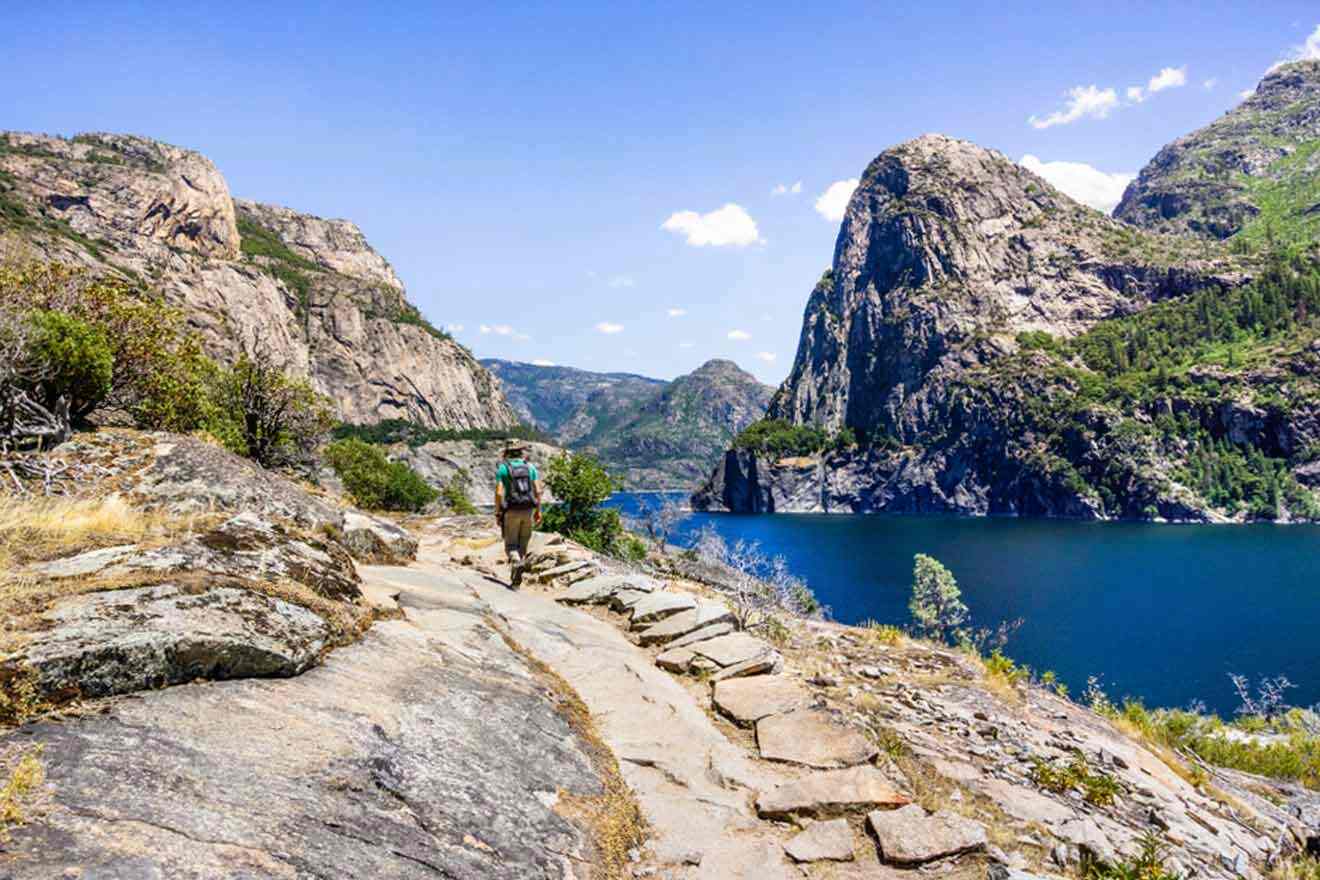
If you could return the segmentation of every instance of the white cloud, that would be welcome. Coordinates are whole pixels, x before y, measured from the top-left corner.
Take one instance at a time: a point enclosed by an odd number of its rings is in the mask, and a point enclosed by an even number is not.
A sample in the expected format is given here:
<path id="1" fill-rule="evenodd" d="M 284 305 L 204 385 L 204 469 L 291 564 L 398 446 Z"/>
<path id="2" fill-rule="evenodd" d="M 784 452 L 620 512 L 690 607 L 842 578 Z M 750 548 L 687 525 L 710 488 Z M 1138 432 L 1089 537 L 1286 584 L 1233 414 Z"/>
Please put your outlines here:
<path id="1" fill-rule="evenodd" d="M 523 342 L 530 341 L 531 337 L 529 334 L 518 332 L 512 334 L 512 338 L 514 341 Z"/>
<path id="2" fill-rule="evenodd" d="M 687 313 L 686 309 L 682 308 L 668 308 L 667 313 L 670 318 L 675 318 L 685 316 Z"/>
<path id="3" fill-rule="evenodd" d="M 817 199 L 814 206 L 816 211 L 828 220 L 837 222 L 842 220 L 851 197 L 860 182 L 857 178 L 835 181 Z"/>
<path id="4" fill-rule="evenodd" d="M 1147 89 L 1151 94 L 1171 88 L 1181 87 L 1186 84 L 1186 66 L 1178 68 L 1166 67 L 1161 69 L 1157 74 L 1150 79 L 1147 85 Z"/>
<path id="5" fill-rule="evenodd" d="M 1034 155 L 1028 154 L 1022 157 L 1020 164 L 1076 200 L 1107 213 L 1117 205 L 1125 188 L 1134 179 L 1135 173 L 1106 173 L 1085 163 L 1065 161 L 1044 162 Z"/>
<path id="6" fill-rule="evenodd" d="M 1143 102 L 1146 96 L 1143 87 L 1139 86 L 1131 86 L 1126 89 L 1125 94 L 1128 101 L 1135 104 Z"/>
<path id="7" fill-rule="evenodd" d="M 1239 92 L 1239 97 L 1245 100 L 1251 98 L 1255 93 L 1255 89 L 1246 89 Z"/>
<path id="8" fill-rule="evenodd" d="M 727 339 L 738 341 L 745 341 L 752 338 L 750 333 L 740 329 L 731 330 L 727 335 Z"/>
<path id="9" fill-rule="evenodd" d="M 1208 91 L 1214 89 L 1218 82 L 1218 78 L 1212 77 L 1204 80 L 1202 83 L 1203 88 Z"/>
<path id="10" fill-rule="evenodd" d="M 444 331 L 452 334 L 461 333 L 464 329 L 464 325 L 460 324 L 449 324 L 443 326 Z"/>
<path id="11" fill-rule="evenodd" d="M 756 354 L 757 358 L 767 363 L 775 361 L 777 357 L 774 353 L 762 351 Z"/>
<path id="12" fill-rule="evenodd" d="M 689 349 L 694 347 L 695 343 L 689 341 L 679 342 L 679 347 L 683 349 Z"/>
<path id="13" fill-rule="evenodd" d="M 1292 46 L 1282 59 L 1269 68 L 1271 72 L 1284 64 L 1296 61 L 1305 60 L 1320 60 L 1320 24 L 1316 28 L 1302 44 Z"/>
<path id="14" fill-rule="evenodd" d="M 556 366 L 555 362 L 545 359 L 538 358 L 531 361 L 533 365 L 545 367 L 551 367 Z"/>
<path id="15" fill-rule="evenodd" d="M 503 336 L 516 336 L 515 331 L 511 326 L 503 324 L 493 325 L 481 324 L 479 329 L 482 334 L 493 334 Z"/>
<path id="16" fill-rule="evenodd" d="M 802 191 L 802 181 L 799 180 L 790 185 L 782 183 L 777 184 L 771 191 L 771 196 L 777 196 L 789 194 L 800 194 Z"/>
<path id="17" fill-rule="evenodd" d="M 605 321 L 602 321 L 593 326 L 595 330 L 603 334 L 610 335 L 619 333 L 624 329 L 623 325 L 618 324 Z"/>
<path id="18" fill-rule="evenodd" d="M 1033 127 L 1039 129 L 1046 129 L 1057 125 L 1070 124 L 1084 118 L 1105 119 L 1119 104 L 1117 94 L 1113 88 L 1100 89 L 1094 85 L 1072 87 L 1068 92 L 1069 97 L 1064 110 L 1055 111 L 1042 119 L 1032 115 L 1028 121 Z"/>
<path id="19" fill-rule="evenodd" d="M 728 203 L 717 210 L 703 214 L 690 210 L 675 212 L 660 226 L 663 230 L 675 232 L 684 235 L 688 244 L 695 246 L 745 246 L 762 242 L 756 223 L 743 207 L 734 203 Z"/>
<path id="20" fill-rule="evenodd" d="M 617 275 L 610 278 L 607 285 L 612 288 L 630 288 L 635 287 L 636 283 L 635 279 L 627 275 Z"/>

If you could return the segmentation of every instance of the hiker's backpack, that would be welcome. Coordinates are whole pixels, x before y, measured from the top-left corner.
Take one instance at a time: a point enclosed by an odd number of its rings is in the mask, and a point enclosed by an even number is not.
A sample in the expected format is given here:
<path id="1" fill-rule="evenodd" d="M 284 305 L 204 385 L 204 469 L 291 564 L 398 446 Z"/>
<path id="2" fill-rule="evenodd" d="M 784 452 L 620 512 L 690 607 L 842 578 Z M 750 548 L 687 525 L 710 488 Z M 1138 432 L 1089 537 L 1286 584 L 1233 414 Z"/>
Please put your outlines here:
<path id="1" fill-rule="evenodd" d="M 529 466 L 525 462 L 518 461 L 508 463 L 508 472 L 509 476 L 505 506 L 510 509 L 527 509 L 536 507 L 535 494 Z"/>

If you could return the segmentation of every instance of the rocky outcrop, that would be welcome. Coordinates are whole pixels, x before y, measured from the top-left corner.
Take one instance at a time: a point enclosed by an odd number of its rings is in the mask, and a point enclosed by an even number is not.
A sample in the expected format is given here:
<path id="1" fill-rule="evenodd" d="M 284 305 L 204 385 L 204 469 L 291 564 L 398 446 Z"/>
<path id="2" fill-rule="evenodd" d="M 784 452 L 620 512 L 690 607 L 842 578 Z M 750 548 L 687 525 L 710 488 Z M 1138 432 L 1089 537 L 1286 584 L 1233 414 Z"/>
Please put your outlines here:
<path id="1" fill-rule="evenodd" d="M 7 840 L 3 876 L 20 880 L 67 876 L 164 877 L 199 880 L 221 877 L 368 877 L 401 880 L 441 877 L 569 880 L 597 859 L 590 830 L 566 805 L 596 811 L 605 789 L 592 746 L 561 711 L 552 680 L 503 641 L 489 623 L 489 608 L 460 590 L 411 620 L 380 623 L 360 643 L 336 652 L 322 668 L 294 678 L 185 684 L 105 706 L 102 713 L 0 734 L 0 748 L 41 744 L 50 796 L 42 811 Z"/>
<path id="2" fill-rule="evenodd" d="M 735 435 L 764 414 L 772 390 L 730 361 L 715 359 L 669 383 L 626 374 L 598 374 L 574 369 L 498 361 L 484 361 L 500 377 L 520 413 L 544 428 L 569 448 L 593 453 L 630 489 L 688 488 L 704 477 Z"/>
<path id="3" fill-rule="evenodd" d="M 96 272 L 114 272 L 159 290 L 171 304 L 182 308 L 211 355 L 225 361 L 258 338 L 274 357 L 331 398 L 344 422 L 368 423 L 387 418 L 406 418 L 431 426 L 458 428 L 504 427 L 518 421 L 496 382 L 462 346 L 429 324 L 411 303 L 389 263 L 372 249 L 358 227 L 346 220 L 326 220 L 279 207 L 232 200 L 225 180 L 210 161 L 196 153 L 143 138 L 105 134 L 80 135 L 72 139 L 11 133 L 0 137 L 0 229 L 11 246 L 34 256 L 81 264 Z"/>
<path id="4" fill-rule="evenodd" d="M 1208 285 L 1227 285 L 1240 280 L 1225 262 L 1194 262 L 1195 246 L 1171 239 L 1136 240 L 1122 225 L 1068 198 L 1037 176 L 998 153 L 941 135 L 927 135 L 885 151 L 867 166 L 842 222 L 831 270 L 818 283 L 808 300 L 798 352 L 790 375 L 770 403 L 768 417 L 829 428 L 888 433 L 905 442 L 932 428 L 924 413 L 925 391 L 944 377 L 1013 351 L 1020 332 L 1040 331 L 1071 338 L 1099 322 Z"/>
<path id="5" fill-rule="evenodd" d="M 1128 187 L 1114 213 L 1117 218 L 1145 229 L 1224 240 L 1247 230 L 1284 241 L 1315 234 L 1315 181 L 1320 178 L 1320 159 L 1315 150 L 1320 134 L 1320 61 L 1306 60 L 1282 65 L 1270 71 L 1245 101 L 1208 126 L 1181 137 L 1163 148 Z"/>
<path id="6" fill-rule="evenodd" d="M 1094 352 L 1106 347 L 1125 364 L 1146 356 L 1140 336 L 1094 336 L 1157 304 L 1166 310 L 1197 292 L 1225 294 L 1251 278 L 1251 260 L 1230 256 L 1215 243 L 1141 233 L 1077 204 L 999 154 L 933 134 L 888 150 L 869 165 L 844 217 L 833 262 L 809 298 L 793 371 L 771 401 L 766 417 L 799 429 L 814 428 L 828 440 L 787 455 L 752 439 L 728 451 L 692 499 L 695 508 L 752 512 L 920 512 L 1209 521 L 1251 517 L 1294 519 L 1317 516 L 1317 500 L 1288 488 L 1286 502 L 1264 498 L 1250 510 L 1214 499 L 1205 485 L 1189 486 L 1187 458 L 1222 438 L 1247 445 L 1241 456 L 1262 454 L 1290 471 L 1305 467 L 1320 403 L 1307 344 L 1272 369 L 1238 363 L 1230 369 L 1194 366 L 1176 383 L 1147 366 L 1124 391 L 1091 366 L 1095 358 L 1065 341 L 1080 339 Z M 1148 393 L 1161 381 L 1165 394 Z"/>

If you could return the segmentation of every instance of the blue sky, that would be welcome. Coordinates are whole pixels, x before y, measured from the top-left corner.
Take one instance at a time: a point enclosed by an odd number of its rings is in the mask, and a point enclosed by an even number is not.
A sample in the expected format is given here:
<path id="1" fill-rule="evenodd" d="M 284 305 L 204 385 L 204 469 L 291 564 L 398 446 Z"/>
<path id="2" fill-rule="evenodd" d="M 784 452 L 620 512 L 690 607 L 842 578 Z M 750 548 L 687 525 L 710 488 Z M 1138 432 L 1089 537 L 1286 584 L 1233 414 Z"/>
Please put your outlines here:
<path id="1" fill-rule="evenodd" d="M 1022 157 L 1091 167 L 1052 166 L 1069 187 L 1103 201 L 1123 180 L 1095 175 L 1133 173 L 1163 145 L 1231 108 L 1273 62 L 1300 51 L 1320 52 L 1320 12 L 1312 2 L 1037 4 L 801 4 L 537 4 L 343 3 L 331 14 L 319 3 L 31 3 L 7 10 L 0 42 L 0 128 L 67 134 L 92 130 L 130 131 L 200 150 L 217 163 L 236 195 L 354 221 L 395 266 L 419 307 L 481 355 L 674 377 L 715 356 L 732 358 L 772 384 L 792 365 L 805 297 L 830 260 L 838 225 L 815 208 L 831 184 L 855 178 L 878 151 L 924 132 L 939 131 Z"/>

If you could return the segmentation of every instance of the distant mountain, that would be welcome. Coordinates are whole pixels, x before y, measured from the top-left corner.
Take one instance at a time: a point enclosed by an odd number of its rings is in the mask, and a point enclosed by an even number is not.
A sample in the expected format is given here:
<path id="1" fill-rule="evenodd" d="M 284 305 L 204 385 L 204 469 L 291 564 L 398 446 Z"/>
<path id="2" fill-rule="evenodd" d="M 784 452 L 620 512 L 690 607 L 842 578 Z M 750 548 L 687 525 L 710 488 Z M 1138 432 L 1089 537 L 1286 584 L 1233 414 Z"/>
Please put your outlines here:
<path id="1" fill-rule="evenodd" d="M 564 443 L 570 442 L 591 433 L 598 428 L 616 423 L 623 414 L 630 414 L 661 391 L 666 383 L 662 380 L 626 373 L 599 373 L 563 366 L 547 366 L 497 359 L 482 359 L 481 364 L 501 380 L 510 403 L 521 418 Z"/>
<path id="2" fill-rule="evenodd" d="M 1286 64 L 1268 73 L 1248 99 L 1208 126 L 1179 138 L 1162 149 L 1129 186 L 1114 213 L 1117 218 L 1152 231 L 1180 233 L 1215 239 L 1240 238 L 1243 245 L 1276 244 L 1313 246 L 1320 229 L 1320 60 Z"/>
<path id="3" fill-rule="evenodd" d="M 701 480 L 737 433 L 762 416 L 773 390 L 728 360 L 713 360 L 670 383 L 631 374 L 605 373 L 488 359 L 482 363 L 500 379 L 516 412 L 572 449 L 591 451 L 633 489 L 687 488 Z"/>

